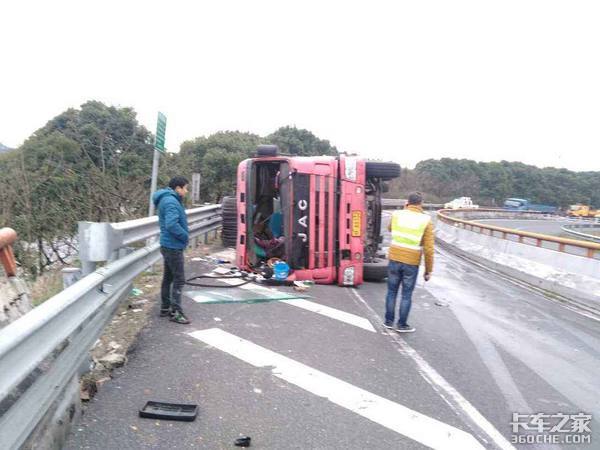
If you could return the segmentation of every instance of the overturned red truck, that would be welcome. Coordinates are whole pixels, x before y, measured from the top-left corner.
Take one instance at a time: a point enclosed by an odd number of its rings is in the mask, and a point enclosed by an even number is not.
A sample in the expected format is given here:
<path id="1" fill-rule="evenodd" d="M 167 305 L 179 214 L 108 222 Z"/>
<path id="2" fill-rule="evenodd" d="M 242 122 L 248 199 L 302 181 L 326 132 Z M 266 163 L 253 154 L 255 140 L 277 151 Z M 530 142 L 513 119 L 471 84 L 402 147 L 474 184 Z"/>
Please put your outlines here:
<path id="1" fill-rule="evenodd" d="M 273 258 L 285 261 L 290 268 L 290 280 L 311 280 L 318 284 L 360 285 L 365 280 L 380 280 L 386 277 L 386 261 L 381 249 L 381 194 L 387 187 L 385 182 L 400 176 L 400 166 L 395 163 L 367 161 L 363 158 L 343 155 L 335 156 L 304 157 L 280 155 L 278 147 L 273 145 L 262 145 L 257 148 L 255 157 L 242 161 L 238 167 L 236 196 L 223 199 L 223 239 L 225 244 L 236 248 L 236 265 L 245 270 L 254 270 Z"/>

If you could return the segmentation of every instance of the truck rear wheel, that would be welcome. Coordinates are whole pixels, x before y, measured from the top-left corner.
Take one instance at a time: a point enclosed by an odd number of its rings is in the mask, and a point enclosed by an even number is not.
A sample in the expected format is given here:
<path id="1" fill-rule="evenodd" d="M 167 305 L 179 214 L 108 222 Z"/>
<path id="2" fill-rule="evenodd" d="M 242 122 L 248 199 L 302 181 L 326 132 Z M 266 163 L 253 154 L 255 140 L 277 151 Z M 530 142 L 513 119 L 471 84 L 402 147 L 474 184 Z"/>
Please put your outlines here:
<path id="1" fill-rule="evenodd" d="M 378 282 L 382 281 L 386 278 L 388 274 L 387 270 L 388 266 L 388 262 L 387 259 L 382 259 L 376 258 L 371 262 L 365 262 L 363 265 L 363 279 L 366 281 L 374 281 Z"/>
<path id="2" fill-rule="evenodd" d="M 222 200 L 222 216 L 223 220 L 222 225 L 222 242 L 225 247 L 236 247 L 237 239 L 237 197 L 224 197 Z"/>
<path id="3" fill-rule="evenodd" d="M 389 180 L 400 177 L 401 169 L 400 165 L 396 163 L 367 161 L 366 164 L 366 178 L 379 178 L 383 180 Z"/>

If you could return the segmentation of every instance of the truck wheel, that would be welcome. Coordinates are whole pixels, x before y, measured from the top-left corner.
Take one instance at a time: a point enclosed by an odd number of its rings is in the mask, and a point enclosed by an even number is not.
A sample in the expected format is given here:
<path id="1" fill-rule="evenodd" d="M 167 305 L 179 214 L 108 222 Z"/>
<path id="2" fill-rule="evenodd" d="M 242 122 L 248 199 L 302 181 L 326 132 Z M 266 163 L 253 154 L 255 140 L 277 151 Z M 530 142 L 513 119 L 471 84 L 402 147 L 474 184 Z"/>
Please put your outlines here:
<path id="1" fill-rule="evenodd" d="M 279 149 L 277 145 L 259 145 L 256 150 L 256 155 L 259 157 L 273 157 L 278 155 L 278 153 Z"/>
<path id="2" fill-rule="evenodd" d="M 385 259 L 376 259 L 371 262 L 363 264 L 363 279 L 366 281 L 383 281 L 387 276 L 388 261 Z"/>
<path id="3" fill-rule="evenodd" d="M 224 197 L 222 200 L 222 242 L 225 247 L 236 247 L 237 241 L 237 197 Z"/>
<path id="4" fill-rule="evenodd" d="M 366 161 L 366 178 L 380 178 L 384 180 L 389 180 L 400 177 L 401 170 L 400 165 L 396 163 Z"/>

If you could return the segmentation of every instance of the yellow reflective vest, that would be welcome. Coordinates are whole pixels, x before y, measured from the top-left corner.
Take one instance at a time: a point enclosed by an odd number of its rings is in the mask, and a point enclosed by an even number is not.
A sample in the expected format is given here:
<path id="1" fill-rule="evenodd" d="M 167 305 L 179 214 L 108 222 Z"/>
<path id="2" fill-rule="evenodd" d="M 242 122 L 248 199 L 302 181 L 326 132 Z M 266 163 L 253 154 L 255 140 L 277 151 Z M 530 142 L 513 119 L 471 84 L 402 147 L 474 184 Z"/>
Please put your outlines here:
<path id="1" fill-rule="evenodd" d="M 420 207 L 415 205 L 409 205 L 406 209 L 393 212 L 390 226 L 390 230 L 392 234 L 392 240 L 389 252 L 389 259 L 412 265 L 419 265 L 423 252 L 425 255 L 425 269 L 427 273 L 431 273 L 433 268 L 433 227 L 430 216 L 424 213 Z"/>
<path id="2" fill-rule="evenodd" d="M 421 243 L 425 230 L 431 219 L 429 215 L 412 211 L 408 208 L 403 210 L 395 211 L 392 216 L 392 223 L 391 227 L 392 237 L 392 245 L 421 251 L 422 249 Z"/>

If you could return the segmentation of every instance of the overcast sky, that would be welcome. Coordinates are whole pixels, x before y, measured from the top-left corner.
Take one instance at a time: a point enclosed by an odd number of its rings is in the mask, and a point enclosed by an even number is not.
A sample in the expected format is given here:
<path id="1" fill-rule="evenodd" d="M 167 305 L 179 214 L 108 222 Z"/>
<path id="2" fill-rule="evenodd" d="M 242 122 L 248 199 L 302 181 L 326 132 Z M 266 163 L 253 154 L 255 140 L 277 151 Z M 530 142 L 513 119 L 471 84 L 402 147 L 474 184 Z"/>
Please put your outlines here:
<path id="1" fill-rule="evenodd" d="M 15 147 L 55 115 L 91 99 L 136 109 L 140 122 L 154 132 L 157 110 L 167 114 L 167 148 L 177 152 L 182 141 L 221 130 L 240 130 L 265 135 L 284 125 L 296 125 L 332 142 L 338 149 L 397 162 L 410 168 L 423 158 L 467 158 L 482 161 L 520 161 L 538 166 L 565 167 L 574 170 L 600 170 L 600 1 L 363 1 L 173 1 L 16 1 L 0 3 L 0 142 Z"/>

